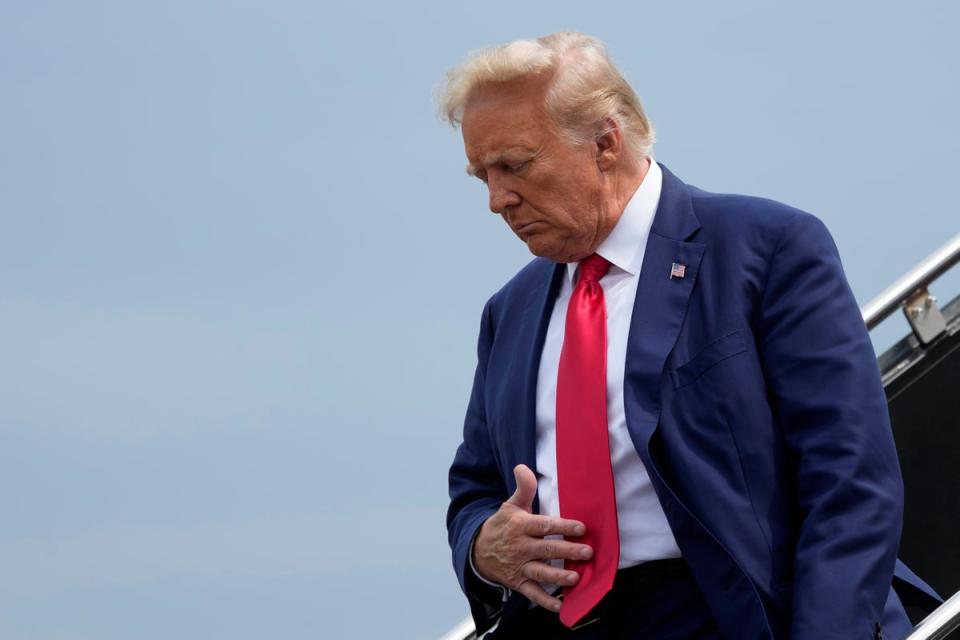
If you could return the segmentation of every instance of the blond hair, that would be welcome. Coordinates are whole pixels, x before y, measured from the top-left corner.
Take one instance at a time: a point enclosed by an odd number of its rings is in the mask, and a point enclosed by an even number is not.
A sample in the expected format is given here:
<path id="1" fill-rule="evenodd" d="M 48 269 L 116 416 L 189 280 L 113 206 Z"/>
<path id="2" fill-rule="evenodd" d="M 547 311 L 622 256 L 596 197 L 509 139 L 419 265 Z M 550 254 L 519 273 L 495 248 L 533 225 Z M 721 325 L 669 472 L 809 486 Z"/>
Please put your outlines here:
<path id="1" fill-rule="evenodd" d="M 647 118 L 637 95 L 613 64 L 602 42 L 587 35 L 571 32 L 559 32 L 533 40 L 519 40 L 472 53 L 467 60 L 447 73 L 446 81 L 437 93 L 441 116 L 455 127 L 460 125 L 465 107 L 472 91 L 481 84 L 502 83 L 521 78 L 549 73 L 553 75 L 545 97 L 545 108 L 559 129 L 572 143 L 580 144 L 594 140 L 610 130 L 609 121 L 615 122 L 622 132 L 626 147 L 638 160 L 650 155 L 654 140 L 654 128 Z"/>

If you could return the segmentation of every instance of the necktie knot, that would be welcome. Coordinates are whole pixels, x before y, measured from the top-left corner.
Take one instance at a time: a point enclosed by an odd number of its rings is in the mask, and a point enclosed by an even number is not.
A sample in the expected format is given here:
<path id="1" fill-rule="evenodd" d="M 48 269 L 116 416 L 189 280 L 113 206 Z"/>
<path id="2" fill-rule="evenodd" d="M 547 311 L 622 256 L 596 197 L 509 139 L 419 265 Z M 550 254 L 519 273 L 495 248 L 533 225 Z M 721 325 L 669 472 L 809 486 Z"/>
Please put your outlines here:
<path id="1" fill-rule="evenodd" d="M 601 256 L 597 254 L 592 254 L 582 260 L 579 265 L 581 281 L 590 281 L 597 282 L 606 274 L 612 264 Z"/>

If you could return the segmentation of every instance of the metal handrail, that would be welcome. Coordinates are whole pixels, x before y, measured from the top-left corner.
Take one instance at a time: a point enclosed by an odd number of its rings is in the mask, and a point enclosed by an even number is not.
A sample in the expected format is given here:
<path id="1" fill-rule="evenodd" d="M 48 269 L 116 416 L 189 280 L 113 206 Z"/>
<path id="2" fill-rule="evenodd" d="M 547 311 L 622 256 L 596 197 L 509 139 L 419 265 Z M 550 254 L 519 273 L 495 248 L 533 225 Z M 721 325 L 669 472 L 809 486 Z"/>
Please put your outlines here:
<path id="1" fill-rule="evenodd" d="M 467 640 L 475 635 L 475 626 L 472 618 L 468 616 L 457 625 L 445 634 L 440 640 Z"/>
<path id="2" fill-rule="evenodd" d="M 924 619 L 905 640 L 941 640 L 960 626 L 960 592 L 958 592 Z"/>
<path id="3" fill-rule="evenodd" d="M 906 299 L 919 290 L 925 287 L 960 261 L 960 232 L 949 241 L 934 252 L 886 289 L 862 308 L 862 314 L 868 329 L 872 329 L 894 312 Z"/>

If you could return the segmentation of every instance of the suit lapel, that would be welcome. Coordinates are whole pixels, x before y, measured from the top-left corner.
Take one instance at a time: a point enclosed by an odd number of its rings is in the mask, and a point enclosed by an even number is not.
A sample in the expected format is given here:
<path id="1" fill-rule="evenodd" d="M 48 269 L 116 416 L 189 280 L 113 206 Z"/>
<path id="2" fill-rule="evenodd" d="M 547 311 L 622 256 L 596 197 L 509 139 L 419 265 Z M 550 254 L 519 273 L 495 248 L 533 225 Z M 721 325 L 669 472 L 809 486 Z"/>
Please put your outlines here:
<path id="1" fill-rule="evenodd" d="M 554 264 L 540 284 L 532 289 L 528 295 L 523 310 L 518 343 L 521 347 L 517 354 L 518 374 L 522 377 L 517 381 L 523 385 L 522 393 L 518 394 L 521 404 L 517 414 L 521 420 L 518 442 L 517 460 L 536 472 L 536 406 L 538 374 L 543 347 L 552 311 L 559 291 L 566 265 L 562 264 Z"/>
<path id="2" fill-rule="evenodd" d="M 629 335 L 624 385 L 624 403 L 628 429 L 635 446 L 649 473 L 650 478 L 678 544 L 700 583 L 722 586 L 723 609 L 716 612 L 717 622 L 723 629 L 739 629 L 739 637 L 768 638 L 772 636 L 762 604 L 749 578 L 718 539 L 683 502 L 673 487 L 667 483 L 657 464 L 655 437 L 661 414 L 661 386 L 666 361 L 678 338 L 706 248 L 706 244 L 690 241 L 700 227 L 687 187 L 663 167 L 664 178 L 660 201 L 641 269 Z M 684 266 L 683 277 L 670 278 L 673 263 Z M 711 602 L 720 596 L 711 593 Z"/>
<path id="3" fill-rule="evenodd" d="M 647 463 L 648 443 L 658 424 L 660 412 L 660 383 L 666 360 L 676 341 L 686 314 L 688 300 L 695 284 L 705 245 L 687 240 L 700 228 L 686 186 L 663 166 L 663 183 L 660 200 L 643 259 L 629 332 L 624 383 L 624 395 L 626 419 L 634 444 Z M 673 265 L 682 267 L 683 277 L 671 276 Z"/>

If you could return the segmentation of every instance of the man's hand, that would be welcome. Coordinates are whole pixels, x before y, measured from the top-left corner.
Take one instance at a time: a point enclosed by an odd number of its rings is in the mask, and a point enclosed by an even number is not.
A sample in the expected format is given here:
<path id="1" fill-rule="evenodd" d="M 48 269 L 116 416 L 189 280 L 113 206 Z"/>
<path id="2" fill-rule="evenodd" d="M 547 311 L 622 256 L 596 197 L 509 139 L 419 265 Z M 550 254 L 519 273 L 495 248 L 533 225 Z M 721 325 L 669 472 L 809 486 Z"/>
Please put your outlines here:
<path id="1" fill-rule="evenodd" d="M 553 567 L 547 562 L 552 559 L 588 560 L 594 552 L 588 545 L 544 538 L 549 535 L 560 534 L 566 537 L 579 537 L 585 533 L 584 524 L 578 521 L 532 514 L 532 505 L 537 489 L 537 481 L 532 471 L 523 464 L 514 467 L 517 490 L 482 526 L 474 544 L 473 553 L 474 566 L 482 577 L 510 588 L 521 593 L 534 603 L 553 611 L 559 611 L 561 602 L 550 595 L 540 586 L 540 582 L 571 586 L 580 578 L 578 573 Z"/>

